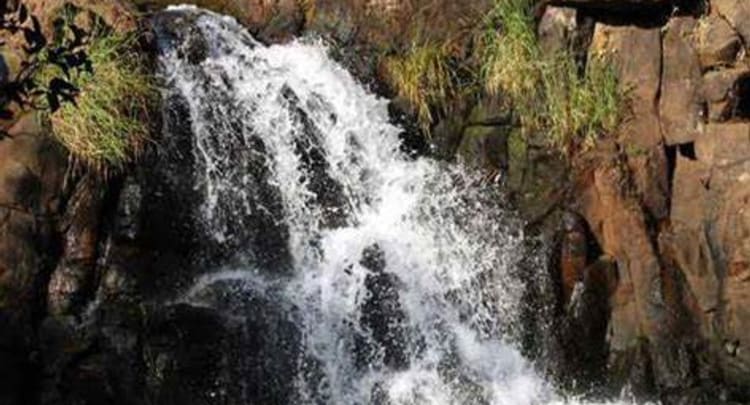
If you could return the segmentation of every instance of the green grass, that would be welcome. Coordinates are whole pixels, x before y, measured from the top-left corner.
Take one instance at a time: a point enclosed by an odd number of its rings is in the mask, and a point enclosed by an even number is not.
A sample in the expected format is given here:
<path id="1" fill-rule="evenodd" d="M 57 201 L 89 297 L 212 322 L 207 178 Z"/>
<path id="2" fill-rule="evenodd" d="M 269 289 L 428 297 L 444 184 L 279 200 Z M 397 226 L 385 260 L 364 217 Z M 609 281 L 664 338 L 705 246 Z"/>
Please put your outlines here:
<path id="1" fill-rule="evenodd" d="M 604 134 L 609 134 L 616 130 L 621 120 L 623 97 L 620 91 L 616 73 L 605 57 L 592 56 L 587 64 L 583 76 L 579 75 L 578 68 L 569 52 L 563 52 L 544 67 L 542 71 L 545 107 L 538 118 L 543 124 L 542 129 L 547 131 L 549 140 L 553 145 L 565 150 L 575 146 L 587 148 L 593 146 L 597 138 Z"/>
<path id="2" fill-rule="evenodd" d="M 425 133 L 429 134 L 431 125 L 434 120 L 433 114 L 434 110 L 445 112 L 449 110 L 448 100 L 454 93 L 454 82 L 449 61 L 450 56 L 443 46 L 432 44 L 412 46 L 405 55 L 386 58 L 386 67 L 390 84 L 397 92 L 398 96 L 406 100 L 413 109 L 420 125 Z"/>
<path id="3" fill-rule="evenodd" d="M 577 64 L 571 50 L 562 50 L 555 54 L 544 54 L 538 44 L 532 12 L 533 0 L 495 0 L 492 9 L 474 22 L 473 54 L 461 59 L 446 39 L 416 42 L 404 52 L 389 57 L 386 61 L 387 79 L 398 95 L 409 102 L 422 128 L 429 129 L 436 118 L 434 112 L 448 112 L 457 99 L 471 93 L 467 88 L 483 91 L 487 96 L 501 98 L 518 119 L 520 132 L 525 136 L 543 136 L 551 146 L 567 153 L 591 146 L 597 138 L 615 131 L 622 117 L 624 98 L 619 86 L 616 73 L 606 57 L 592 56 L 584 68 Z M 413 21 L 414 26 L 428 24 L 424 21 Z"/>
<path id="4" fill-rule="evenodd" d="M 589 147 L 602 135 L 615 131 L 621 119 L 623 99 L 615 71 L 605 56 L 591 56 L 583 73 L 570 50 L 563 50 L 551 55 L 542 52 L 538 44 L 530 11 L 532 5 L 530 0 L 496 0 L 494 9 L 488 18 L 489 24 L 480 46 L 482 83 L 489 94 L 505 97 L 519 117 L 522 132 L 529 136 L 545 132 L 549 144 L 569 153 L 575 148 Z M 502 29 L 495 29 L 498 24 Z"/>
<path id="5" fill-rule="evenodd" d="M 81 90 L 75 104 L 66 103 L 57 111 L 49 116 L 52 136 L 68 150 L 75 161 L 88 168 L 104 174 L 119 171 L 136 159 L 150 140 L 151 129 L 150 116 L 158 95 L 154 81 L 144 67 L 143 57 L 134 50 L 135 36 L 110 33 L 100 33 L 92 38 L 86 50 L 92 63 L 93 73 L 83 72 L 70 78 L 71 82 Z M 47 75 L 59 75 L 61 72 L 47 71 L 41 73 L 39 80 L 45 84 Z"/>

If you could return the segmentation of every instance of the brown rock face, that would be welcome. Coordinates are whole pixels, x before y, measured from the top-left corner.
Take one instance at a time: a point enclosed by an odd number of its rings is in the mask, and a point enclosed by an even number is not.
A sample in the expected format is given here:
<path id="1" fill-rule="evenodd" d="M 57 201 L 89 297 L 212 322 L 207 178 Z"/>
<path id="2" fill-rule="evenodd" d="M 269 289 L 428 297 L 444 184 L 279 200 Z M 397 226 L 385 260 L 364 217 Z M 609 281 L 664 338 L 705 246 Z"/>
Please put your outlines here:
<path id="1" fill-rule="evenodd" d="M 728 21 L 731 26 L 741 35 L 746 44 L 750 38 L 750 3 L 740 0 L 712 0 L 711 5 L 716 11 L 721 16 Z"/>
<path id="2" fill-rule="evenodd" d="M 591 155 L 580 158 L 576 171 L 577 209 L 585 218 L 603 253 L 613 258 L 617 265 L 617 284 L 609 299 L 609 371 L 631 381 L 638 392 L 659 391 L 665 404 L 687 398 L 706 398 L 694 393 L 707 386 L 746 387 L 749 382 L 750 360 L 746 332 L 750 326 L 750 289 L 748 204 L 750 200 L 750 122 L 747 105 L 749 73 L 744 47 L 748 38 L 750 3 L 731 0 L 713 0 L 706 16 L 672 15 L 663 27 L 647 28 L 629 24 L 609 25 L 598 21 L 589 53 L 611 54 L 630 99 L 631 116 L 624 122 L 617 137 L 600 143 Z M 722 396 L 745 398 L 728 387 Z"/>
<path id="3" fill-rule="evenodd" d="M 750 356 L 745 348 L 749 345 L 746 332 L 750 326 L 750 314 L 745 309 L 750 303 L 748 279 L 749 236 L 748 231 L 748 205 L 750 197 L 750 123 L 712 124 L 708 126 L 706 136 L 696 142 L 696 161 L 684 158 L 677 159 L 672 209 L 672 229 L 669 235 L 670 253 L 686 278 L 689 293 L 693 300 L 694 318 L 700 322 L 702 333 L 710 339 L 728 377 L 736 383 L 747 384 L 750 367 Z"/>
<path id="4" fill-rule="evenodd" d="M 660 30 L 656 28 L 642 28 L 634 26 L 619 26 L 597 23 L 589 53 L 608 55 L 616 66 L 621 86 L 629 98 L 628 104 L 632 114 L 620 127 L 619 141 L 627 151 L 627 164 L 631 170 L 636 190 L 641 196 L 643 202 L 654 218 L 663 218 L 667 216 L 668 208 L 668 176 L 666 157 L 663 150 L 664 141 L 658 111 L 662 66 L 662 52 Z"/>
<path id="5" fill-rule="evenodd" d="M 698 24 L 694 17 L 678 17 L 671 19 L 666 28 L 666 33 L 663 39 L 663 70 L 661 80 L 661 96 L 659 100 L 659 112 L 665 141 L 669 145 L 679 144 L 693 141 L 700 135 L 703 119 L 703 99 L 700 91 L 701 75 L 701 69 L 697 54 L 690 40 L 693 32 Z"/>
<path id="6" fill-rule="evenodd" d="M 704 75 L 703 82 L 703 93 L 708 105 L 708 119 L 713 122 L 722 122 L 730 119 L 738 114 L 743 97 L 747 97 L 747 94 L 743 93 L 744 83 L 750 79 L 750 67 L 741 65 L 736 67 L 709 72 Z"/>
<path id="7" fill-rule="evenodd" d="M 577 26 L 576 18 L 577 14 L 576 9 L 559 7 L 547 7 L 537 29 L 539 36 L 540 47 L 546 53 L 551 54 L 568 46 L 570 40 L 575 34 Z"/>
<path id="8" fill-rule="evenodd" d="M 18 320 L 25 318 L 38 307 L 38 283 L 43 279 L 45 267 L 53 257 L 54 217 L 59 214 L 63 179 L 66 168 L 64 153 L 49 140 L 40 134 L 33 113 L 21 118 L 8 132 L 14 137 L 0 141 L 0 266 L 3 270 L 0 274 L 0 311 L 11 311 Z"/>

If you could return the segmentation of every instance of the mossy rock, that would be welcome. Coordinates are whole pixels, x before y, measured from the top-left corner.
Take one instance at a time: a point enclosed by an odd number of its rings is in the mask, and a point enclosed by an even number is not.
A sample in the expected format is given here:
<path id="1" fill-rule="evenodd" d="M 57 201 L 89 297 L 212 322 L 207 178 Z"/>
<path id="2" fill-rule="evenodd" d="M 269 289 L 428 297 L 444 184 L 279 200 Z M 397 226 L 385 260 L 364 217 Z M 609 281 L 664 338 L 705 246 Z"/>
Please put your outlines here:
<path id="1" fill-rule="evenodd" d="M 506 127 L 498 126 L 472 126 L 465 129 L 458 151 L 459 158 L 469 167 L 506 171 L 509 164 L 509 159 L 508 140 L 510 129 Z"/>

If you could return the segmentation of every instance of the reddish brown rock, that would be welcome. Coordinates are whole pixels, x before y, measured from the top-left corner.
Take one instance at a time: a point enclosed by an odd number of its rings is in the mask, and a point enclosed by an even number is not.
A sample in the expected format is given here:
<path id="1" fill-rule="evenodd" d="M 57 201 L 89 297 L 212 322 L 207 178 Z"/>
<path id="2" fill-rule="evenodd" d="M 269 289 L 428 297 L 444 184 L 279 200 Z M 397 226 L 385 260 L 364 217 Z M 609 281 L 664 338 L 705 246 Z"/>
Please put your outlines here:
<path id="1" fill-rule="evenodd" d="M 697 24 L 696 18 L 691 17 L 677 17 L 670 20 L 663 41 L 663 70 L 661 80 L 661 92 L 659 102 L 659 112 L 665 141 L 669 145 L 691 142 L 698 137 L 702 129 L 703 119 L 703 99 L 701 89 L 702 76 L 697 54 L 690 40 L 691 35 Z"/>
<path id="2" fill-rule="evenodd" d="M 38 309 L 39 283 L 44 276 L 45 268 L 53 258 L 54 234 L 54 220 L 60 209 L 62 184 L 67 165 L 64 154 L 55 143 L 40 134 L 34 114 L 26 114 L 9 131 L 12 137 L 0 141 L 0 270 L 0 292 L 0 311 L 12 311 L 14 319 L 25 319 L 32 312 Z"/>
<path id="3" fill-rule="evenodd" d="M 746 45 L 750 39 L 750 3 L 743 0 L 711 0 L 711 7 L 722 17 L 727 20 L 732 27 L 740 34 Z"/>
<path id="4" fill-rule="evenodd" d="M 299 34 L 303 27 L 305 19 L 304 12 L 300 2 L 295 0 L 243 0 L 241 10 L 244 16 L 243 21 L 256 36 L 263 41 L 276 43 L 289 41 Z"/>
<path id="5" fill-rule="evenodd" d="M 709 165 L 713 168 L 724 167 L 736 164 L 750 158 L 750 124 L 746 123 L 730 123 L 728 124 L 710 124 L 707 126 L 706 135 L 698 140 L 695 145 L 695 150 L 698 160 Z"/>
<path id="6" fill-rule="evenodd" d="M 750 343 L 746 337 L 750 322 L 750 314 L 746 309 L 750 304 L 747 263 L 750 256 L 750 240 L 748 210 L 750 198 L 750 123 L 732 123 L 728 124 L 708 124 L 705 135 L 695 141 L 695 160 L 685 157 L 678 157 L 674 178 L 672 200 L 671 229 L 660 236 L 663 255 L 674 262 L 686 280 L 686 293 L 694 322 L 699 324 L 702 335 L 712 346 L 722 365 L 722 371 L 732 384 L 749 384 L 750 355 L 746 349 Z"/>
<path id="7" fill-rule="evenodd" d="M 740 93 L 744 82 L 750 79 L 750 67 L 741 65 L 733 68 L 709 72 L 704 75 L 703 84 L 703 92 L 707 102 L 709 114 L 708 119 L 713 122 L 723 122 L 737 115 L 741 97 L 747 95 Z"/>
<path id="8" fill-rule="evenodd" d="M 589 53 L 610 57 L 617 69 L 621 87 L 628 96 L 629 116 L 621 126 L 618 141 L 629 151 L 627 163 L 630 168 L 637 191 L 654 218 L 666 218 L 668 211 L 668 172 L 658 111 L 662 66 L 661 34 L 659 28 L 642 28 L 634 26 L 617 26 L 597 23 Z"/>
<path id="9" fill-rule="evenodd" d="M 695 28 L 695 42 L 700 59 L 702 68 L 706 70 L 721 66 L 727 66 L 734 63 L 742 46 L 741 40 L 738 34 L 729 24 L 725 19 L 717 15 L 710 15 L 702 18 Z M 693 33 L 685 33 L 689 35 Z"/>
<path id="10" fill-rule="evenodd" d="M 659 336 L 667 325 L 667 312 L 661 293 L 661 267 L 658 256 L 653 247 L 647 228 L 646 219 L 641 209 L 640 202 L 627 191 L 628 185 L 627 175 L 614 156 L 605 153 L 595 165 L 579 178 L 580 189 L 584 190 L 579 199 L 580 207 L 604 253 L 613 258 L 618 264 L 618 285 L 612 298 L 612 305 L 610 346 L 613 351 L 624 351 L 629 349 L 641 336 Z"/>

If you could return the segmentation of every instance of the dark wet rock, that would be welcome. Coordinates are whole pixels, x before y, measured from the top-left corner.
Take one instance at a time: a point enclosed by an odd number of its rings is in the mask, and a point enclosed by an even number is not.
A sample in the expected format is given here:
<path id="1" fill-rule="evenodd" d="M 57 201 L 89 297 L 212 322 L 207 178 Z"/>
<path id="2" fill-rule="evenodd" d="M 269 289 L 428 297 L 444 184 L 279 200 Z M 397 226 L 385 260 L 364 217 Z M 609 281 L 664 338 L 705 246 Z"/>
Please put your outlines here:
<path id="1" fill-rule="evenodd" d="M 709 72 L 704 75 L 703 82 L 703 92 L 708 104 L 708 119 L 712 122 L 722 122 L 727 121 L 740 115 L 745 114 L 741 109 L 743 101 L 747 95 L 746 91 L 748 81 L 750 81 L 750 68 L 740 65 L 736 67 Z"/>
<path id="2" fill-rule="evenodd" d="M 562 304 L 567 307 L 570 303 L 577 285 L 583 282 L 584 273 L 589 261 L 589 246 L 588 233 L 585 222 L 579 215 L 571 212 L 566 212 L 563 216 L 562 220 L 563 226 L 563 234 L 560 246 L 560 272 L 562 300 Z"/>
<path id="3" fill-rule="evenodd" d="M 100 222 L 103 216 L 103 207 L 107 186 L 106 181 L 99 178 L 97 174 L 89 174 L 80 180 L 67 204 L 66 212 L 60 225 L 64 233 L 62 248 L 63 259 L 59 262 L 49 281 L 47 303 L 49 313 L 55 315 L 69 315 L 78 313 L 94 294 L 96 281 L 94 272 L 98 255 L 98 245 L 100 238 Z"/>
<path id="4" fill-rule="evenodd" d="M 609 357 L 609 347 L 607 337 L 611 311 L 609 299 L 616 286 L 616 264 L 609 258 L 603 257 L 582 270 L 581 278 L 573 287 L 570 298 L 563 309 L 563 319 L 558 335 L 563 353 L 562 375 L 564 383 L 592 393 L 607 382 L 607 369 Z"/>
<path id="5" fill-rule="evenodd" d="M 155 15 L 150 22 L 157 40 L 157 46 L 163 49 L 174 49 L 180 58 L 185 60 L 189 63 L 194 65 L 200 63 L 208 57 L 208 46 L 198 29 L 194 24 L 197 17 L 193 14 L 176 11 L 165 11 Z"/>
<path id="6" fill-rule="evenodd" d="M 331 177 L 329 164 L 322 145 L 323 139 L 319 128 L 317 128 L 308 115 L 300 106 L 300 101 L 292 89 L 287 87 L 283 91 L 283 96 L 289 104 L 290 113 L 294 115 L 295 119 L 301 127 L 300 135 L 295 139 L 295 151 L 301 158 L 302 164 L 307 173 L 307 181 L 309 190 L 315 197 L 316 202 L 322 209 L 322 221 L 321 226 L 325 228 L 333 228 L 342 226 L 347 223 L 349 209 L 344 198 L 342 185 Z M 315 100 L 308 106 L 313 112 L 326 106 L 315 104 L 324 102 L 323 100 Z M 335 123 L 336 117 L 330 116 L 331 123 Z M 359 145 L 352 145 L 353 149 Z"/>
<path id="7" fill-rule="evenodd" d="M 513 122 L 513 117 L 497 98 L 488 98 L 478 102 L 472 109 L 467 118 L 456 153 L 460 160 L 470 168 L 495 171 L 506 175 L 510 162 L 508 140 Z"/>
<path id="8" fill-rule="evenodd" d="M 404 323 L 405 317 L 399 301 L 399 283 L 395 274 L 385 271 L 387 266 L 385 254 L 376 244 L 363 250 L 360 265 L 372 272 L 366 276 L 365 285 L 369 293 L 362 306 L 360 323 L 370 332 L 370 336 L 364 337 L 359 349 L 362 366 L 369 364 L 381 355 L 383 363 L 388 367 L 395 369 L 404 369 L 408 364 L 408 355 L 407 351 L 408 339 Z"/>
<path id="9" fill-rule="evenodd" d="M 157 311 L 147 321 L 143 350 L 145 366 L 147 370 L 146 383 L 152 400 L 156 403 L 168 405 L 183 405 L 221 403 L 228 403 L 230 393 L 225 390 L 230 383 L 223 367 L 230 360 L 226 357 L 231 354 L 225 350 L 227 342 L 227 331 L 221 316 L 214 310 L 183 305 L 175 305 Z"/>

